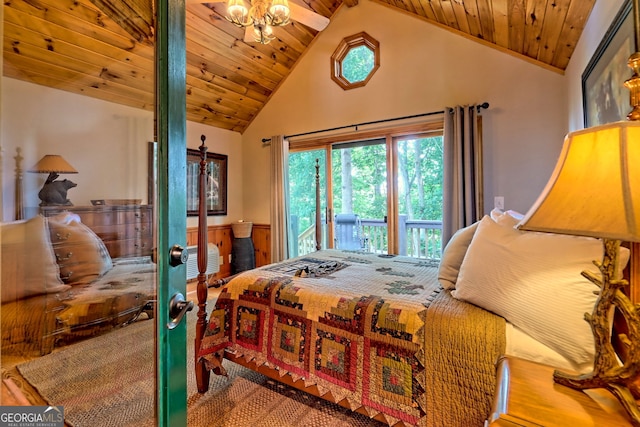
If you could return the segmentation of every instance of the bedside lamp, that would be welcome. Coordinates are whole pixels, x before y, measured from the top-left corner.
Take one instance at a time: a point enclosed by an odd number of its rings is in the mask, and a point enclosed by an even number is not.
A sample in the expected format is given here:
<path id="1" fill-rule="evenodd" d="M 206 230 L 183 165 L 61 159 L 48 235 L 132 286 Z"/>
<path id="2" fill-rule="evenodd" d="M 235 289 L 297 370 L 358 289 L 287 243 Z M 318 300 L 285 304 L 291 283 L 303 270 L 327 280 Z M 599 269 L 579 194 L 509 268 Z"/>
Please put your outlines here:
<path id="1" fill-rule="evenodd" d="M 41 201 L 40 206 L 73 206 L 67 196 L 67 190 L 78 185 L 67 179 L 56 181 L 60 173 L 78 173 L 76 169 L 71 166 L 61 155 L 46 155 L 41 159 L 28 171 L 34 173 L 49 173 L 47 180 L 38 194 Z"/>
<path id="2" fill-rule="evenodd" d="M 574 132 L 567 135 L 559 160 L 546 187 L 520 224 L 519 229 L 602 238 L 604 248 L 603 261 L 593 261 L 600 271 L 601 275 L 586 271 L 581 274 L 600 288 L 593 312 L 585 314 L 585 320 L 590 324 L 595 340 L 595 356 L 593 373 L 579 375 L 571 375 L 556 371 L 554 375 L 555 382 L 577 389 L 606 388 L 615 395 L 630 416 L 635 426 L 640 426 L 640 411 L 636 402 L 638 392 L 636 384 L 640 376 L 640 305 L 634 305 L 622 290 L 629 283 L 625 280 L 617 279 L 615 275 L 621 241 L 640 242 L 640 150 L 640 121 L 625 121 L 608 124 Z M 628 333 L 619 336 L 626 349 L 623 355 L 619 355 L 613 345 L 610 324 L 610 312 L 615 307 L 627 323 Z"/>

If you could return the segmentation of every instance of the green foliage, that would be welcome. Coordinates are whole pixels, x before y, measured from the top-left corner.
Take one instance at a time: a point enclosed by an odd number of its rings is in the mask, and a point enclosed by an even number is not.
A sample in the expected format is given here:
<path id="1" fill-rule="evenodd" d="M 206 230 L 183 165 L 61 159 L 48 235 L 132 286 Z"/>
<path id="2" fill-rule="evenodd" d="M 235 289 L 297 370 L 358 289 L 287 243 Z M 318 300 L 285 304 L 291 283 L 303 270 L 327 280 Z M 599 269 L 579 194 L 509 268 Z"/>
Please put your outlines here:
<path id="1" fill-rule="evenodd" d="M 356 83 L 365 80 L 373 68 L 374 66 L 374 52 L 366 46 L 362 45 L 351 49 L 349 51 L 342 61 L 342 76 L 351 83 Z"/>
<path id="2" fill-rule="evenodd" d="M 326 192 L 326 167 L 325 154 L 324 150 L 307 151 L 291 153 L 289 157 L 289 186 L 290 208 L 290 215 L 297 217 L 298 223 L 298 229 L 300 232 L 306 229 L 315 223 L 315 171 L 316 158 L 319 160 L 320 168 L 320 178 L 321 196 L 324 200 Z"/>
<path id="3" fill-rule="evenodd" d="M 361 219 L 383 219 L 387 214 L 387 156 L 385 143 L 375 143 L 370 145 L 351 146 L 332 150 L 333 203 L 334 213 L 357 213 Z M 443 172 L 443 137 L 434 137 L 402 140 L 398 142 L 398 196 L 399 213 L 406 215 L 408 220 L 442 220 Z M 290 208 L 291 216 L 297 218 L 298 224 L 297 231 L 301 232 L 315 223 L 315 163 L 318 158 L 320 162 L 320 178 L 323 209 L 326 205 L 326 169 L 325 150 L 320 150 L 291 153 L 289 159 L 289 174 Z M 350 166 L 352 212 L 346 212 L 343 208 L 343 192 L 349 191 L 343 188 L 343 150 L 350 150 Z M 440 240 L 439 233 L 431 243 L 419 238 L 415 243 L 423 247 L 422 254 L 426 244 L 438 248 L 431 251 L 439 252 Z M 386 235 L 378 238 L 386 239 Z"/>
<path id="4" fill-rule="evenodd" d="M 401 141 L 398 145 L 398 158 L 400 180 L 399 184 L 401 196 L 405 194 L 408 187 L 410 198 L 399 197 L 399 214 L 408 214 L 408 219 L 442 220 L 443 204 L 443 137 L 433 137 Z M 403 168 L 407 172 L 403 180 L 402 173 Z"/>
<path id="5" fill-rule="evenodd" d="M 380 219 L 387 215 L 386 210 L 387 189 L 386 180 L 387 175 L 386 164 L 386 149 L 384 144 L 375 144 L 377 145 L 364 146 L 344 149 L 351 151 L 351 168 L 353 213 L 357 213 L 361 218 Z M 340 150 L 332 150 L 333 182 L 333 200 L 335 213 L 346 213 L 342 206 L 343 186 L 341 172 L 343 165 Z"/>

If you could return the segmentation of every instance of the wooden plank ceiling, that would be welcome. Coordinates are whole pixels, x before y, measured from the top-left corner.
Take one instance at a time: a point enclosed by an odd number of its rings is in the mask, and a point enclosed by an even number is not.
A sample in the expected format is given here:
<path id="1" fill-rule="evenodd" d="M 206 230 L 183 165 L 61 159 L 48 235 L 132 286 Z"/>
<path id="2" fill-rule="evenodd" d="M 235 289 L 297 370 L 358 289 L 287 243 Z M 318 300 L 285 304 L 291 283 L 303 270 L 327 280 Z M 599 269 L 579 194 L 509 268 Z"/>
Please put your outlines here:
<path id="1" fill-rule="evenodd" d="M 153 0 L 4 0 L 4 75 L 10 77 L 151 111 L 154 100 Z M 225 3 L 187 4 L 186 14 L 187 106 L 188 120 L 240 132 L 244 131 L 292 69 L 318 32 L 297 22 L 274 29 L 276 39 L 267 45 L 243 41 L 244 31 L 224 19 Z M 561 72 L 566 68 L 595 0 L 374 0 L 392 9 L 400 10 L 465 36 L 514 54 Z M 341 0 L 290 0 L 330 19 L 342 4 Z M 357 0 L 344 0 L 345 7 L 357 6 Z"/>

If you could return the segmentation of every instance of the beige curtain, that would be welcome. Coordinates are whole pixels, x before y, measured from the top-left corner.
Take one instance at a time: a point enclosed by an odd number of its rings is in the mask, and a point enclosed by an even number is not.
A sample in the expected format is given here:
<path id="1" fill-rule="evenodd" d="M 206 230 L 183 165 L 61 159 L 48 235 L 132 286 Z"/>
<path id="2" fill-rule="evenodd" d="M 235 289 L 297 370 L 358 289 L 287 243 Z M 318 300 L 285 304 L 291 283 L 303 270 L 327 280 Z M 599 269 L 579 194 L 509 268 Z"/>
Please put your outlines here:
<path id="1" fill-rule="evenodd" d="M 484 212 L 483 203 L 482 142 L 482 128 L 481 117 L 475 104 L 468 106 L 458 106 L 445 109 L 444 130 L 444 166 L 443 227 L 442 242 L 443 248 L 454 233 L 459 229 L 469 225 L 481 218 Z"/>
<path id="2" fill-rule="evenodd" d="M 275 136 L 271 138 L 270 149 L 271 168 L 270 181 L 271 194 L 270 203 L 271 233 L 271 261 L 276 262 L 284 260 L 288 258 L 288 212 L 289 208 L 288 195 L 288 164 L 289 148 L 288 141 L 282 136 Z"/>

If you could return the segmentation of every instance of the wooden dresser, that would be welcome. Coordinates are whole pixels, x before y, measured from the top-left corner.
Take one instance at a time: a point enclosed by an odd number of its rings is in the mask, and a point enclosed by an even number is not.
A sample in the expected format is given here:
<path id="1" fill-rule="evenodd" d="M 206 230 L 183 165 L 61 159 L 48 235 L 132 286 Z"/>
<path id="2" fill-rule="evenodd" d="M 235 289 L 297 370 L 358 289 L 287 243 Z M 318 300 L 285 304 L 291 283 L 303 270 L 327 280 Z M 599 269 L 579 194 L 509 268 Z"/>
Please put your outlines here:
<path id="1" fill-rule="evenodd" d="M 112 258 L 150 255 L 153 247 L 153 210 L 151 205 L 103 205 L 99 206 L 56 206 L 40 207 L 43 216 L 53 216 L 64 211 L 69 211 L 79 215 L 82 222 L 94 231 L 104 242 Z"/>
<path id="2" fill-rule="evenodd" d="M 498 363 L 496 394 L 491 414 L 487 424 L 491 427 L 504 426 L 587 427 L 615 426 L 620 427 L 631 426 L 630 420 L 621 405 L 611 393 L 603 389 L 595 389 L 584 391 L 577 390 L 555 383 L 553 379 L 553 368 L 525 360 L 512 357 L 503 357 Z"/>

